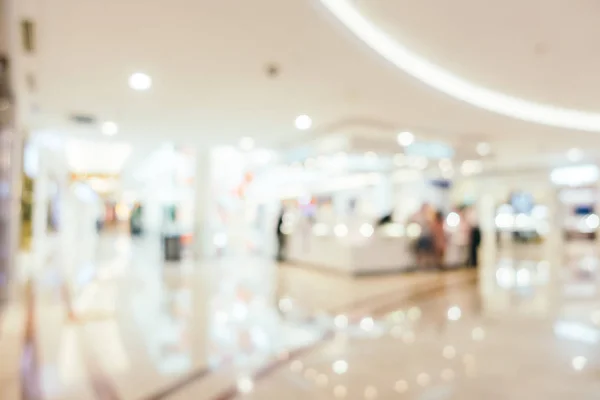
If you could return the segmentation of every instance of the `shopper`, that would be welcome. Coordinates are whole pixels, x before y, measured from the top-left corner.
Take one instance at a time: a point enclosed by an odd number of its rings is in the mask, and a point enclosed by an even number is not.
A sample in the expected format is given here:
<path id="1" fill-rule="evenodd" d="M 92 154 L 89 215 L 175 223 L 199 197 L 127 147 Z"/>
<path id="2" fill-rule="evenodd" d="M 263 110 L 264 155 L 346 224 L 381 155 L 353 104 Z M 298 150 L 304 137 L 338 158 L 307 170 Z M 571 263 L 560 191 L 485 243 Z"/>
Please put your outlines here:
<path id="1" fill-rule="evenodd" d="M 277 253 L 276 260 L 282 263 L 285 259 L 286 245 L 286 236 L 283 230 L 284 225 L 285 207 L 282 205 L 280 213 L 277 224 L 277 228 L 276 232 L 278 244 Z"/>
<path id="2" fill-rule="evenodd" d="M 470 237 L 469 238 L 469 250 L 468 267 L 475 268 L 478 266 L 478 257 L 479 249 L 481 242 L 481 232 L 474 210 L 469 210 Z"/>
<path id="3" fill-rule="evenodd" d="M 445 262 L 446 242 L 446 238 L 444 228 L 444 216 L 441 211 L 437 211 L 433 220 L 432 224 L 433 250 L 436 263 L 439 268 L 444 268 Z"/>
<path id="4" fill-rule="evenodd" d="M 420 226 L 420 234 L 416 241 L 414 250 L 415 252 L 417 267 L 423 267 L 429 264 L 434 254 L 434 242 L 432 234 L 432 216 L 433 210 L 428 203 L 423 203 L 419 211 L 414 214 L 410 220 L 411 223 L 415 223 Z"/>

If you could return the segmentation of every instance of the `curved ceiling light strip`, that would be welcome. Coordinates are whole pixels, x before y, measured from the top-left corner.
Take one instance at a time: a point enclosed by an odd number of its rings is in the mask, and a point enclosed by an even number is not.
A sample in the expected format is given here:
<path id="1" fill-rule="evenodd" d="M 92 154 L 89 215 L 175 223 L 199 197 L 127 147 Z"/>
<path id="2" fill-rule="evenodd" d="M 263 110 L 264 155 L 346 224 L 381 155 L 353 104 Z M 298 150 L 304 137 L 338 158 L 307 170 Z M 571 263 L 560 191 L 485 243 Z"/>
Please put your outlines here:
<path id="1" fill-rule="evenodd" d="M 360 13 L 352 4 L 350 0 L 320 0 L 323 5 L 341 22 L 360 39 L 383 57 L 402 70 L 426 84 L 448 95 L 480 108 L 514 118 L 536 123 L 563 128 L 587 131 L 600 131 L 600 114 L 558 107 L 525 100 L 490 90 L 467 81 L 425 60 L 397 42 Z"/>

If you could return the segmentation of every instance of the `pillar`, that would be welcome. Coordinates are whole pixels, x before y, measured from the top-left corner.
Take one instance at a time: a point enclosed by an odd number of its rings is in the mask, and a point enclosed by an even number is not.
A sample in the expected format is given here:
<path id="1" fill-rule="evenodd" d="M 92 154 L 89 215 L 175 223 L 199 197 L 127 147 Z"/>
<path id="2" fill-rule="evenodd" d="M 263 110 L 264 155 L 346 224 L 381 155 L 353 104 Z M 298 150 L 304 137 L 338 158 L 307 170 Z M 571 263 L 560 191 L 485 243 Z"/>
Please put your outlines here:
<path id="1" fill-rule="evenodd" d="M 37 150 L 37 173 L 35 179 L 33 194 L 32 236 L 32 243 L 31 250 L 33 254 L 33 265 L 34 271 L 38 271 L 42 267 L 46 260 L 48 243 L 48 224 L 49 190 L 49 160 L 46 153 L 46 149 L 40 146 Z"/>
<path id="2" fill-rule="evenodd" d="M 194 177 L 194 187 L 195 191 L 194 196 L 195 199 L 194 204 L 194 257 L 201 259 L 211 254 L 212 241 L 210 237 L 209 220 L 209 210 L 212 199 L 210 185 L 211 187 L 211 163 L 209 149 L 201 148 L 196 151 L 195 158 L 196 167 Z"/>
<path id="3" fill-rule="evenodd" d="M 548 211 L 548 219 L 549 229 L 544 242 L 543 257 L 553 264 L 559 264 L 563 257 L 565 243 L 564 242 L 564 231 L 563 227 L 565 218 L 565 208 L 560 202 L 558 189 L 550 185 L 544 192 L 544 203 L 546 204 Z"/>
<path id="4" fill-rule="evenodd" d="M 14 128 L 14 111 L 12 99 L 10 93 L 7 66 L 0 66 L 0 301 L 8 295 L 8 284 L 11 273 L 10 268 L 13 263 L 16 246 L 16 230 L 18 219 L 17 209 L 18 193 L 18 186 L 15 178 L 17 174 L 17 167 L 14 163 L 19 163 L 18 150 L 17 146 L 18 142 Z"/>
<path id="5" fill-rule="evenodd" d="M 477 203 L 477 216 L 481 230 L 482 238 L 479 257 L 481 265 L 490 265 L 495 264 L 497 256 L 497 244 L 495 220 L 496 208 L 496 202 L 493 194 L 482 192 L 482 193 Z"/>

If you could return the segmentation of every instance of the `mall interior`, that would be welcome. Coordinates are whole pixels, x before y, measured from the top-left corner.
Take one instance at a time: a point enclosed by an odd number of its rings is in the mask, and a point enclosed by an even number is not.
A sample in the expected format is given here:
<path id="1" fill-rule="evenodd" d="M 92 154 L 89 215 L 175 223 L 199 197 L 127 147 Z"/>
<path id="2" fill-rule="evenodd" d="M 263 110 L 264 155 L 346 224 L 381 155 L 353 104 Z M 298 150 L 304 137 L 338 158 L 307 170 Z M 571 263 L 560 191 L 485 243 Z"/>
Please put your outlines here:
<path id="1" fill-rule="evenodd" d="M 0 400 L 223 400 L 238 399 L 591 400 L 600 398 L 600 75 L 598 5 L 595 1 L 357 0 L 0 0 Z"/>

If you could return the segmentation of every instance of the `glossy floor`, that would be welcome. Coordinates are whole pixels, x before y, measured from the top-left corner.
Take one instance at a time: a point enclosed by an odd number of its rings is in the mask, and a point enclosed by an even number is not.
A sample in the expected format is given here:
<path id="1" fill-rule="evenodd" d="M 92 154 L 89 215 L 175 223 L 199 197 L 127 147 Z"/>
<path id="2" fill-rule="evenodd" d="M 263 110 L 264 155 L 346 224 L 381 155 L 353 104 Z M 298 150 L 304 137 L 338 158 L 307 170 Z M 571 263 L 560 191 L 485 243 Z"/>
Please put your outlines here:
<path id="1" fill-rule="evenodd" d="M 95 256 L 49 257 L 32 290 L 25 293 L 23 304 L 16 303 L 3 310 L 0 334 L 0 399 L 144 399 L 221 400 L 238 398 L 271 399 L 597 399 L 600 392 L 600 318 L 599 267 L 595 244 L 568 244 L 560 256 L 546 261 L 544 248 L 516 249 L 475 270 L 418 273 L 355 279 L 291 266 L 278 266 L 267 260 L 247 256 L 210 261 L 197 265 L 191 262 L 169 265 L 160 262 L 159 246 L 150 240 L 132 240 L 122 236 L 101 238 Z"/>

